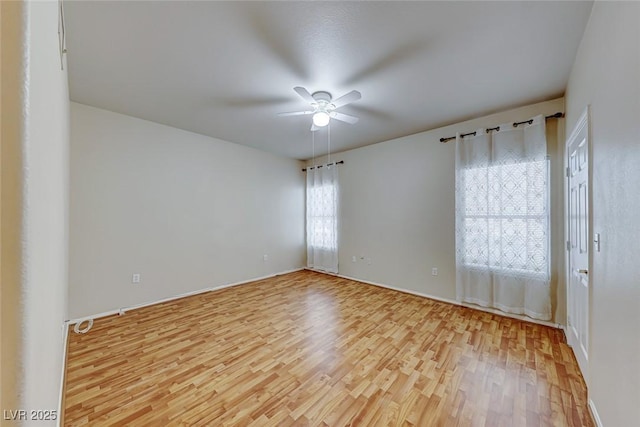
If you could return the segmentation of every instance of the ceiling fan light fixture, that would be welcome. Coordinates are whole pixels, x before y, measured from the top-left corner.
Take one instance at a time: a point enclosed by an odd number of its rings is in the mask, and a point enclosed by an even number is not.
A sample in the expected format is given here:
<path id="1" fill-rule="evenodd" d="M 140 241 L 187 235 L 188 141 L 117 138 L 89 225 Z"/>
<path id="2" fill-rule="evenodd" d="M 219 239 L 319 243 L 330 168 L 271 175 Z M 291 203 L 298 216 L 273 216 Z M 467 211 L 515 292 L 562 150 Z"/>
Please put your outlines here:
<path id="1" fill-rule="evenodd" d="M 330 120 L 330 117 L 328 113 L 323 111 L 318 111 L 320 112 L 316 112 L 313 116 L 313 122 L 315 126 L 319 127 L 323 127 L 328 125 Z"/>

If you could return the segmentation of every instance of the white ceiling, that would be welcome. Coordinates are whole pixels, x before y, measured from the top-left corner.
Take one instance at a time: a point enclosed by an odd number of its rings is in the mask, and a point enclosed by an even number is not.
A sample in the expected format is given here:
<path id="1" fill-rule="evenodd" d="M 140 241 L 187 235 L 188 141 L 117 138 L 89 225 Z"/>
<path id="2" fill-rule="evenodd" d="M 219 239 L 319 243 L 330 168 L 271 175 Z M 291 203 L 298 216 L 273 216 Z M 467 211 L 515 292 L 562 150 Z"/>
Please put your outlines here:
<path id="1" fill-rule="evenodd" d="M 556 98 L 563 95 L 575 55 L 593 2 L 483 2 L 301 2 L 65 1 L 65 11 L 71 100 L 299 159 L 311 158 L 311 116 L 277 117 L 276 112 L 302 110 L 309 106 L 292 89 L 299 85 L 312 92 L 325 89 L 337 97 L 354 89 L 362 92 L 362 99 L 339 110 L 361 118 L 355 125 L 331 121 L 331 145 L 334 152 L 380 142 L 526 104 Z M 326 129 L 316 133 L 317 146 L 316 154 L 326 152 Z"/>

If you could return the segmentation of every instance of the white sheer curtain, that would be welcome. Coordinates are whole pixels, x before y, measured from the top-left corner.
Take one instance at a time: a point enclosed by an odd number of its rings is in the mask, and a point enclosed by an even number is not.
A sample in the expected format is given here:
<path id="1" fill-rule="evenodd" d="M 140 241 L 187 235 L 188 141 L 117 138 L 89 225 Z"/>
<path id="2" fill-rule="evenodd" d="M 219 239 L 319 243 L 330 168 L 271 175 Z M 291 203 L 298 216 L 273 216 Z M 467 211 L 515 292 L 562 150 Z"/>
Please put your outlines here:
<path id="1" fill-rule="evenodd" d="M 528 124 L 515 127 L 511 124 L 501 125 L 498 131 L 477 130 L 475 136 L 456 137 L 456 236 L 457 298 L 461 301 L 499 309 L 508 313 L 523 314 L 536 319 L 547 320 L 551 319 L 550 292 L 549 218 L 549 171 L 547 155 L 544 116 L 537 116 Z"/>
<path id="2" fill-rule="evenodd" d="M 307 168 L 306 203 L 307 250 L 307 265 L 311 268 L 334 273 L 338 272 L 338 186 L 338 169 L 337 165 Z"/>

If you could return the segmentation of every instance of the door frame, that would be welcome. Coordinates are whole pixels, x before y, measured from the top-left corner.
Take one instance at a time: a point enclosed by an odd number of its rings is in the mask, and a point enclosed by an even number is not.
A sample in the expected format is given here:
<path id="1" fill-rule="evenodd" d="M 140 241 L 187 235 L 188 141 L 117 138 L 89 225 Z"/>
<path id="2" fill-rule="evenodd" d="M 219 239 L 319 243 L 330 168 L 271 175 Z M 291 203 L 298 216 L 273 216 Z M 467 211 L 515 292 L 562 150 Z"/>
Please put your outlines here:
<path id="1" fill-rule="evenodd" d="M 586 134 L 587 154 L 588 158 L 587 169 L 588 191 L 587 190 L 588 230 L 587 236 L 589 284 L 587 295 L 587 347 L 586 373 L 578 363 L 578 365 L 588 389 L 590 379 L 589 370 L 589 357 L 591 353 L 591 325 L 593 277 L 593 253 L 596 248 L 592 245 L 593 239 L 593 219 L 592 190 L 593 174 L 592 137 L 590 121 L 590 105 L 587 105 L 574 126 L 570 135 L 565 141 L 564 154 L 564 184 L 565 192 L 564 196 L 565 262 L 566 306 L 567 321 L 564 330 L 567 341 L 574 353 L 574 357 L 578 360 L 578 356 L 570 339 L 569 323 L 568 319 L 571 312 L 570 306 L 571 302 L 570 283 L 572 271 L 571 257 L 569 247 L 570 235 L 569 199 L 570 195 L 569 168 L 569 147 L 584 130 Z"/>

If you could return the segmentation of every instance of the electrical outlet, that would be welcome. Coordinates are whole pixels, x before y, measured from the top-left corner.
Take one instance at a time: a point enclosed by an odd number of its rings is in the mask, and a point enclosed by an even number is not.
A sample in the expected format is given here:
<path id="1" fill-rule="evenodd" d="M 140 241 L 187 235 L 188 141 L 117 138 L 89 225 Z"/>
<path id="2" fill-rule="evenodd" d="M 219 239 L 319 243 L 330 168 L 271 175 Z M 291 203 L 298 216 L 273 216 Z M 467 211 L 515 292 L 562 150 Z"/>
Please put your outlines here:
<path id="1" fill-rule="evenodd" d="M 356 256 L 352 256 L 352 262 L 355 263 L 357 262 L 357 258 Z"/>
<path id="2" fill-rule="evenodd" d="M 141 281 L 141 274 L 137 273 L 134 273 L 132 276 L 132 283 L 135 284 L 139 284 Z"/>
<path id="3" fill-rule="evenodd" d="M 432 268 L 432 273 L 430 273 L 434 276 L 438 276 L 438 268 L 434 268 L 436 267 Z"/>
<path id="4" fill-rule="evenodd" d="M 367 257 L 366 260 L 367 265 L 371 265 L 372 263 L 372 259 L 369 257 Z"/>
<path id="5" fill-rule="evenodd" d="M 267 262 L 268 260 L 268 256 L 269 255 L 265 254 L 263 256 L 263 262 Z"/>

